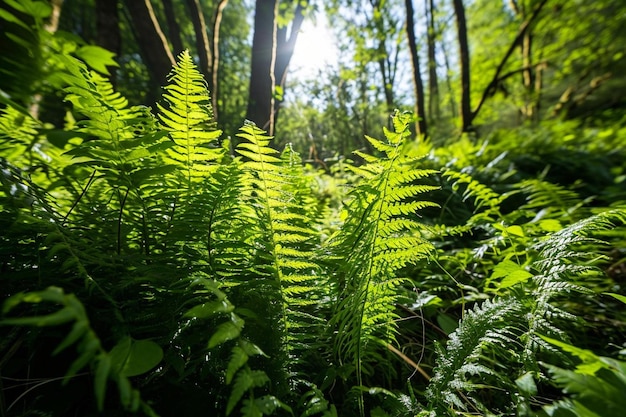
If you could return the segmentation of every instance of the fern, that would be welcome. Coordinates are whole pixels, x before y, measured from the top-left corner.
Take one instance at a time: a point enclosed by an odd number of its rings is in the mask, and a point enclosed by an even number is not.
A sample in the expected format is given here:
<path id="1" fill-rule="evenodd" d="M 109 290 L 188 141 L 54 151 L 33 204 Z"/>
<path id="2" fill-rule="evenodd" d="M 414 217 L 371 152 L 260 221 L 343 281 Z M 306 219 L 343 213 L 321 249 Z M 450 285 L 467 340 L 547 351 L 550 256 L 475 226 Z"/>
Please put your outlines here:
<path id="1" fill-rule="evenodd" d="M 580 210 L 583 205 L 589 201 L 583 201 L 577 193 L 562 186 L 540 179 L 527 179 L 516 185 L 522 192 L 528 196 L 526 204 L 520 208 L 524 209 L 535 210 L 541 209 L 541 216 L 546 217 L 563 218 L 571 221 L 576 219 L 575 212 Z"/>
<path id="2" fill-rule="evenodd" d="M 124 248 L 139 248 L 147 255 L 151 252 L 154 222 L 161 218 L 160 213 L 153 211 L 155 202 L 149 191 L 151 186 L 157 182 L 156 176 L 167 172 L 169 167 L 163 166 L 155 156 L 161 147 L 159 140 L 163 136 L 156 131 L 153 115 L 141 108 L 128 108 L 127 100 L 114 90 L 109 82 L 96 73 L 87 70 L 84 64 L 69 57 L 64 60 L 71 75 L 66 78 L 70 85 L 66 88 L 68 102 L 72 103 L 75 111 L 85 116 L 85 120 L 80 121 L 76 130 L 83 139 L 82 143 L 65 152 L 74 158 L 74 169 L 77 176 L 85 180 L 85 185 L 81 193 L 77 195 L 75 205 L 83 198 L 82 207 L 99 206 L 103 211 L 101 218 L 108 223 L 102 226 L 116 235 L 115 251 L 119 256 Z M 105 192 L 111 200 L 103 204 L 101 192 Z M 90 175 L 94 177 L 93 181 L 87 179 Z"/>
<path id="3" fill-rule="evenodd" d="M 211 128 L 214 123 L 209 93 L 202 75 L 195 66 L 188 51 L 183 51 L 178 58 L 178 62 L 174 67 L 170 77 L 170 84 L 164 87 L 165 91 L 163 97 L 168 106 L 158 104 L 159 118 L 164 128 L 168 132 L 173 143 L 166 151 L 166 162 L 178 167 L 177 187 L 192 191 L 194 183 L 201 181 L 215 170 L 215 162 L 221 159 L 224 151 L 215 145 L 222 131 Z"/>
<path id="4" fill-rule="evenodd" d="M 589 258 L 597 256 L 576 250 L 576 245 L 599 242 L 589 235 L 595 232 L 613 228 L 615 223 L 625 223 L 626 213 L 622 210 L 610 210 L 579 221 L 553 234 L 543 241 L 536 244 L 533 248 L 539 251 L 538 259 L 530 266 L 538 272 L 532 279 L 533 286 L 530 290 L 528 331 L 521 339 L 525 341 L 523 353 L 523 360 L 526 366 L 534 370 L 538 369 L 534 353 L 539 347 L 548 351 L 556 351 L 552 346 L 538 336 L 545 335 L 567 339 L 566 331 L 556 326 L 557 322 L 570 323 L 576 321 L 576 316 L 562 308 L 556 301 L 561 297 L 576 293 L 590 295 L 594 292 L 587 288 L 585 281 L 594 271 L 593 266 L 588 264 Z"/>
<path id="5" fill-rule="evenodd" d="M 0 153 L 6 159 L 10 161 L 14 164 L 19 164 L 26 168 L 33 165 L 32 153 L 37 151 L 37 145 L 36 141 L 37 129 L 40 125 L 37 121 L 26 115 L 11 107 L 7 107 L 0 112 Z"/>
<path id="6" fill-rule="evenodd" d="M 163 162 L 172 169 L 163 179 L 165 183 L 155 188 L 155 197 L 163 201 L 169 208 L 166 214 L 168 221 L 167 233 L 162 238 L 164 249 L 170 250 L 177 258 L 195 260 L 206 259 L 207 247 L 206 231 L 212 227 L 210 213 L 215 209 L 213 199 L 221 194 L 221 190 L 215 187 L 215 182 L 220 180 L 217 175 L 221 168 L 219 163 L 225 154 L 224 149 L 218 146 L 218 141 L 221 131 L 215 129 L 209 93 L 202 76 L 195 66 L 188 51 L 183 51 L 180 56 L 169 77 L 169 84 L 164 87 L 163 103 L 158 105 L 160 125 L 168 134 L 169 140 L 164 143 Z"/>
<path id="7" fill-rule="evenodd" d="M 445 350 L 440 348 L 435 375 L 430 382 L 427 393 L 431 415 L 436 416 L 450 414 L 448 410 L 457 408 L 461 410 L 485 411 L 485 406 L 474 396 L 466 396 L 466 394 L 476 390 L 481 385 L 471 381 L 471 376 L 489 376 L 506 383 L 506 379 L 499 373 L 490 367 L 485 365 L 482 359 L 483 350 L 491 349 L 497 351 L 500 359 L 504 359 L 508 353 L 507 350 L 518 344 L 514 330 L 517 322 L 514 318 L 523 312 L 521 304 L 512 297 L 492 300 L 487 300 L 478 307 L 467 311 L 457 330 L 451 334 Z"/>
<path id="8" fill-rule="evenodd" d="M 429 185 L 421 185 L 415 182 L 435 171 L 419 169 L 416 164 L 419 159 L 417 155 L 412 154 L 407 146 L 410 118 L 407 114 L 396 113 L 393 120 L 395 131 L 385 130 L 386 142 L 367 137 L 368 141 L 383 154 L 381 158 L 357 152 L 366 162 L 363 166 L 351 168 L 363 179 L 350 193 L 351 201 L 346 205 L 344 225 L 335 238 L 331 238 L 330 247 L 342 267 L 337 273 L 336 281 L 338 298 L 330 324 L 336 334 L 334 351 L 339 363 L 353 365 L 358 387 L 363 385 L 363 373 L 373 374 L 371 366 L 378 339 L 385 344 L 393 342 L 395 330 L 394 319 L 394 307 L 403 279 L 397 276 L 397 271 L 429 253 L 431 245 L 420 237 L 422 227 L 416 219 L 416 212 L 422 208 L 436 206 L 434 203 L 418 200 L 417 195 L 437 188 Z M 364 413 L 362 393 L 359 397 L 359 410 Z"/>
<path id="9" fill-rule="evenodd" d="M 250 185 L 245 198 L 258 219 L 255 246 L 258 252 L 255 270 L 258 279 L 267 282 L 276 288 L 275 298 L 278 304 L 278 321 L 287 368 L 293 368 L 294 361 L 315 335 L 310 330 L 321 323 L 309 309 L 319 300 L 320 268 L 314 260 L 313 246 L 319 239 L 318 232 L 303 206 L 296 178 L 286 169 L 289 158 L 282 159 L 275 156 L 277 152 L 269 146 L 270 137 L 253 125 L 245 125 L 237 136 L 245 140 L 237 147 L 237 152 L 248 159 L 243 164 L 243 169 L 246 174 L 245 182 Z M 288 371 L 298 373 L 295 368 Z"/>
<path id="10" fill-rule="evenodd" d="M 95 370 L 93 383 L 98 411 L 103 411 L 106 392 L 107 380 L 111 379 L 118 386 L 121 402 L 125 409 L 131 412 L 141 411 L 147 416 L 157 416 L 148 404 L 141 399 L 139 391 L 132 388 L 130 382 L 124 372 L 124 367 L 129 365 L 130 356 L 119 358 L 117 362 L 115 357 L 104 349 L 100 340 L 92 328 L 83 305 L 73 294 L 65 294 L 59 287 L 50 287 L 45 290 L 28 293 L 20 293 L 6 300 L 3 309 L 5 315 L 22 303 L 38 304 L 44 302 L 53 303 L 61 305 L 61 309 L 46 315 L 13 318 L 9 317 L 0 321 L 0 325 L 27 326 L 36 326 L 40 327 L 55 326 L 73 322 L 72 329 L 54 351 L 52 355 L 56 355 L 75 344 L 80 355 L 71 364 L 64 378 L 65 384 L 87 365 L 91 365 Z M 145 364 L 146 358 L 142 358 Z"/>
<path id="11" fill-rule="evenodd" d="M 499 287 L 507 289 L 503 298 L 488 300 L 466 313 L 457 330 L 451 336 L 445 350 L 440 350 L 435 376 L 428 387 L 427 395 L 430 399 L 433 415 L 441 415 L 456 409 L 485 412 L 495 412 L 482 403 L 478 394 L 474 392 L 479 386 L 465 375 L 482 375 L 485 380 L 493 379 L 493 383 L 505 390 L 515 390 L 516 378 L 528 372 L 539 375 L 538 355 L 542 353 L 561 360 L 566 359 L 544 336 L 568 340 L 568 327 L 580 320 L 573 312 L 569 312 L 559 301 L 564 298 L 571 299 L 571 293 L 587 295 L 594 293 L 583 285 L 593 269 L 587 262 L 592 255 L 577 250 L 576 245 L 598 243 L 590 234 L 614 227 L 614 223 L 623 223 L 626 218 L 624 210 L 610 210 L 582 220 L 554 233 L 532 246 L 536 251 L 527 271 L 507 260 L 496 267 L 508 272 L 492 277 L 510 279 L 510 283 Z M 513 396 L 508 403 L 503 399 L 500 411 L 513 410 L 519 400 Z M 503 375 L 494 364 L 506 364 L 509 375 Z M 520 277 L 512 279 L 511 274 L 523 272 Z"/>

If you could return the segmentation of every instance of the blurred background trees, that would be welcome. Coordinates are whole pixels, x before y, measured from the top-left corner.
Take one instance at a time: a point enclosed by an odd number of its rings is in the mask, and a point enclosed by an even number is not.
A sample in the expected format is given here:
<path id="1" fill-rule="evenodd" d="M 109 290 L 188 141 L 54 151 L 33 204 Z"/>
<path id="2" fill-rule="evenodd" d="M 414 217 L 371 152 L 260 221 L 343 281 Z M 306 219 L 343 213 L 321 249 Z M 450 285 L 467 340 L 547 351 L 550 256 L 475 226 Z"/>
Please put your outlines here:
<path id="1" fill-rule="evenodd" d="M 42 120 L 56 123 L 65 117 L 65 107 L 53 91 L 63 85 L 62 64 L 54 55 L 74 54 L 109 77 L 118 90 L 135 104 L 153 105 L 177 55 L 184 49 L 189 49 L 208 83 L 217 124 L 231 135 L 246 117 L 276 135 L 275 147 L 290 142 L 305 156 L 315 151 L 319 160 L 345 155 L 351 149 L 368 147 L 361 137 L 372 132 L 381 124 L 388 124 L 389 115 L 396 107 L 417 112 L 416 132 L 438 143 L 457 139 L 461 132 L 480 137 L 496 130 L 560 119 L 590 121 L 624 107 L 626 83 L 621 75 L 626 67 L 623 45 L 626 40 L 626 3 L 607 0 L 594 1 L 514 0 L 499 2 L 480 0 L 350 0 L 302 1 L 256 0 L 4 0 L 0 5 L 0 39 L 2 75 L 0 82 L 2 100 L 17 103 Z M 294 51 L 305 54 L 313 51 L 298 51 L 298 36 L 306 20 L 315 37 L 315 20 L 328 21 L 337 43 L 338 55 L 331 64 L 309 71 L 309 76 L 289 75 Z M 281 107 L 285 117 L 276 118 Z"/>

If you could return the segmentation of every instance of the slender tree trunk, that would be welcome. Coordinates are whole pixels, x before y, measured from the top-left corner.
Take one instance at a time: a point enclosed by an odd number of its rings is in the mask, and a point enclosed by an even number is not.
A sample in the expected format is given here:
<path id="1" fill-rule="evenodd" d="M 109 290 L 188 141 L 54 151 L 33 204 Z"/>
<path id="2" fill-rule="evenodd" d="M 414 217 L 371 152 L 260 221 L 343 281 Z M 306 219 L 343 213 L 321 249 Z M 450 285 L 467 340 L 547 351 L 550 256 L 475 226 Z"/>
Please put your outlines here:
<path id="1" fill-rule="evenodd" d="M 452 70 L 450 62 L 447 51 L 444 45 L 442 43 L 442 52 L 444 59 L 444 63 L 446 71 L 446 85 L 450 102 L 450 113 L 454 120 L 458 115 L 458 111 L 459 107 L 456 101 L 451 79 Z"/>
<path id="2" fill-rule="evenodd" d="M 524 70 L 522 74 L 523 85 L 526 94 L 524 108 L 524 116 L 526 119 L 530 119 L 534 118 L 535 108 L 536 108 L 535 93 L 534 89 L 535 85 L 534 80 L 535 76 L 533 72 L 532 61 L 532 36 L 529 30 L 524 35 L 521 46 L 522 60 Z"/>
<path id="3" fill-rule="evenodd" d="M 212 65 L 213 61 L 211 47 L 208 37 L 207 29 L 202 8 L 200 4 L 199 0 L 187 0 L 186 2 L 194 29 L 196 42 L 196 47 L 199 60 L 199 67 L 206 80 L 212 80 Z"/>
<path id="4" fill-rule="evenodd" d="M 275 16 L 275 9 L 278 4 L 278 0 L 256 0 L 256 5 L 254 23 L 254 31 L 252 47 L 250 82 L 248 104 L 246 118 L 252 121 L 258 126 L 264 129 L 269 129 L 271 114 L 271 102 L 274 91 L 274 86 L 272 82 L 273 75 L 271 71 L 275 57 L 273 55 Z"/>
<path id="5" fill-rule="evenodd" d="M 414 13 L 412 0 L 405 0 L 406 12 L 406 29 L 413 70 L 413 80 L 416 99 L 415 106 L 415 113 L 417 118 L 415 126 L 417 135 L 427 136 L 427 127 L 426 116 L 424 106 L 424 90 L 421 76 L 418 51 L 415 37 L 414 24 Z"/>
<path id="6" fill-rule="evenodd" d="M 467 33 L 464 4 L 462 0 L 453 0 L 457 29 L 457 33 L 459 48 L 459 54 L 461 78 L 461 128 L 462 132 L 467 132 L 471 130 L 472 118 L 470 99 L 470 70 L 469 51 L 467 37 Z"/>
<path id="7" fill-rule="evenodd" d="M 51 33 L 55 33 L 58 29 L 59 22 L 61 13 L 62 7 L 64 0 L 51 0 L 50 5 L 52 8 L 50 16 L 47 22 L 45 23 L 44 28 L 47 31 Z"/>
<path id="8" fill-rule="evenodd" d="M 96 8 L 96 27 L 97 31 L 96 38 L 96 43 L 100 46 L 114 53 L 119 57 L 121 50 L 121 35 L 119 25 L 118 0 L 96 0 L 95 4 Z M 112 66 L 107 68 L 110 74 L 110 80 L 114 86 L 115 83 L 117 68 Z"/>
<path id="9" fill-rule="evenodd" d="M 304 20 L 304 11 L 308 4 L 308 0 L 298 2 L 290 28 L 289 32 L 286 27 L 278 28 L 277 33 L 276 78 L 278 83 L 281 87 L 285 87 L 287 70 L 292 56 L 293 56 L 298 35 Z"/>
<path id="10" fill-rule="evenodd" d="M 153 85 L 160 86 L 165 84 L 168 75 L 175 62 L 172 52 L 157 20 L 151 4 L 149 0 L 123 0 L 129 13 L 137 42 L 139 46 L 145 63 L 151 76 Z"/>
<path id="11" fill-rule="evenodd" d="M 223 16 L 223 12 L 228 3 L 228 0 L 219 0 L 215 13 L 213 21 L 213 40 L 212 38 L 213 50 L 212 77 L 209 81 L 209 86 L 211 94 L 212 104 L 215 119 L 218 120 L 219 111 L 218 107 L 219 101 L 219 77 L 220 53 L 219 49 L 220 29 Z"/>
<path id="12" fill-rule="evenodd" d="M 431 120 L 439 120 L 441 116 L 440 112 L 439 97 L 439 89 L 437 72 L 436 53 L 435 39 L 436 35 L 434 16 L 434 0 L 424 1 L 427 21 L 428 68 L 429 78 L 428 112 Z"/>
<path id="13" fill-rule="evenodd" d="M 167 26 L 168 27 L 169 39 L 172 43 L 174 55 L 178 56 L 182 52 L 184 48 L 182 41 L 180 27 L 177 20 L 175 11 L 174 6 L 172 0 L 161 0 L 164 8 Z"/>
<path id="14" fill-rule="evenodd" d="M 524 119 L 532 119 L 535 117 L 536 103 L 536 95 L 534 90 L 537 85 L 534 81 L 535 75 L 533 74 L 532 59 L 532 36 L 530 29 L 525 32 L 520 44 L 520 48 L 521 52 L 523 69 L 522 74 L 522 82 L 525 91 L 524 104 L 521 110 Z M 527 9 L 524 2 L 520 6 L 516 0 L 509 0 L 509 4 L 512 10 L 524 21 L 527 19 Z"/>
<path id="15" fill-rule="evenodd" d="M 283 92 L 285 91 L 288 67 L 294 52 L 299 32 L 304 21 L 304 11 L 308 5 L 308 0 L 298 1 L 293 18 L 288 31 L 287 27 L 277 28 L 276 35 L 276 46 L 275 69 L 274 69 L 276 85 L 280 87 Z M 276 100 L 275 96 L 272 107 L 272 121 L 270 131 L 274 134 L 275 127 L 277 120 L 282 99 Z"/>
<path id="16" fill-rule="evenodd" d="M 303 13 L 309 1 L 298 2 L 288 35 L 286 27 L 278 28 L 276 22 L 279 0 L 256 0 L 256 7 L 254 23 L 254 32 L 252 48 L 250 86 L 246 118 L 252 121 L 273 135 L 275 128 L 275 123 L 280 106 L 280 102 L 276 100 L 276 85 L 284 89 L 288 65 L 292 56 L 299 31 L 304 18 Z"/>

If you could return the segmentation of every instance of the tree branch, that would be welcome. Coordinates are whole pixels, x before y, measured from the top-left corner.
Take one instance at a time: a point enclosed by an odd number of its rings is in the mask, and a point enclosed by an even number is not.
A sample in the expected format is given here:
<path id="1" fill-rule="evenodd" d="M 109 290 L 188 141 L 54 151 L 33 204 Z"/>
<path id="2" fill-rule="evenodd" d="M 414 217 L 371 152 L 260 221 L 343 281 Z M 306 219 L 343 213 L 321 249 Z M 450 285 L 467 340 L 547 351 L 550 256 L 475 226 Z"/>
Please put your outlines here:
<path id="1" fill-rule="evenodd" d="M 540 12 L 548 0 L 542 0 L 537 6 L 530 17 L 525 21 L 521 25 L 516 36 L 499 64 L 491 81 L 484 91 L 479 103 L 475 109 L 471 114 L 470 123 L 474 120 L 488 97 L 493 95 L 501 78 L 501 74 L 508 60 L 516 48 L 522 40 L 526 32 L 532 23 L 538 16 Z"/>

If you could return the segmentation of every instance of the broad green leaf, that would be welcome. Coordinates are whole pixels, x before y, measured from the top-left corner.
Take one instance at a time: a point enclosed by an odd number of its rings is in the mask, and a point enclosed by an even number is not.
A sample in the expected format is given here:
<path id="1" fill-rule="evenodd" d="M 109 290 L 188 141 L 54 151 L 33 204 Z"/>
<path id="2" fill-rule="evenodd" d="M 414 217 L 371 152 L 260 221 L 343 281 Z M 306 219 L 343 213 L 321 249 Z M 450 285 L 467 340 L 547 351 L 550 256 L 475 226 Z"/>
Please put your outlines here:
<path id="1" fill-rule="evenodd" d="M 119 66 L 113 58 L 115 54 L 100 47 L 92 45 L 87 45 L 78 49 L 75 54 L 89 66 L 102 74 L 109 75 L 107 66 Z"/>
<path id="2" fill-rule="evenodd" d="M 594 375 L 599 369 L 610 367 L 606 363 L 602 361 L 600 357 L 589 350 L 576 347 L 569 344 L 546 336 L 540 335 L 540 337 L 549 343 L 558 347 L 580 359 L 583 363 L 578 365 L 576 368 L 576 372 L 587 375 Z"/>
<path id="3" fill-rule="evenodd" d="M 459 323 L 448 315 L 443 313 L 438 315 L 437 316 L 437 322 L 439 326 L 448 335 L 454 332 L 457 328 Z"/>
<path id="4" fill-rule="evenodd" d="M 143 374 L 149 371 L 159 364 L 163 357 L 163 352 L 160 346 L 151 340 L 134 340 L 129 337 L 125 337 L 110 351 L 111 360 L 113 368 L 122 375 L 126 377 L 130 377 Z"/>
<path id="5" fill-rule="evenodd" d="M 527 396 L 536 395 L 538 391 L 533 376 L 533 372 L 527 372 L 518 378 L 517 378 L 515 382 L 518 388 Z"/>
<path id="6" fill-rule="evenodd" d="M 490 278 L 486 281 L 485 286 L 489 286 L 491 282 L 500 278 L 504 278 L 495 286 L 498 289 L 508 288 L 521 282 L 524 282 L 533 276 L 532 274 L 527 271 L 521 266 L 510 260 L 505 260 L 496 265 Z"/>
<path id="7" fill-rule="evenodd" d="M 524 237 L 525 235 L 523 230 L 520 226 L 516 225 L 513 225 L 506 228 L 505 231 L 508 235 L 511 235 L 520 237 Z"/>
<path id="8" fill-rule="evenodd" d="M 560 231 L 563 227 L 559 221 L 555 219 L 544 219 L 539 222 L 539 224 L 540 228 L 545 231 L 548 232 L 556 232 Z"/>

